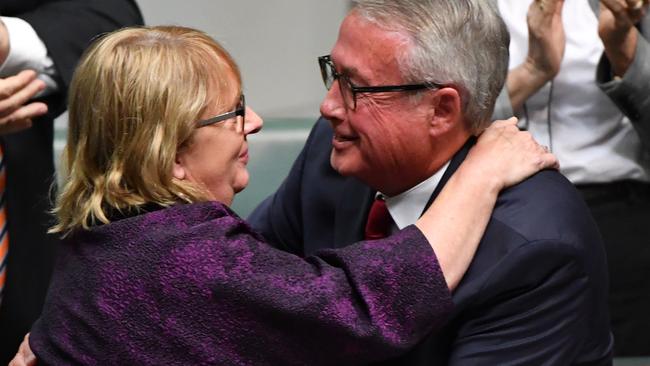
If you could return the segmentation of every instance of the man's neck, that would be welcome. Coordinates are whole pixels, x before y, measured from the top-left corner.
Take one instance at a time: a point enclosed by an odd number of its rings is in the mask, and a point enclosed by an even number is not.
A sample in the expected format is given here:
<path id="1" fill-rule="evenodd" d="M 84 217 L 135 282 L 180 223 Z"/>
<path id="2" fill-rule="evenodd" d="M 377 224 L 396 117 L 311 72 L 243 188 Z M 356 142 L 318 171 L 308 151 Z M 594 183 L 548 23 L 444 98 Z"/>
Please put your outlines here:
<path id="1" fill-rule="evenodd" d="M 449 165 L 447 161 L 439 170 L 422 182 L 400 194 L 393 196 L 386 196 L 386 204 L 396 227 L 395 229 L 402 229 L 407 226 L 415 223 L 421 215 L 431 196 L 440 182 Z"/>
<path id="2" fill-rule="evenodd" d="M 432 144 L 435 148 L 425 156 L 414 157 L 413 161 L 404 163 L 401 171 L 390 172 L 390 177 L 382 177 L 382 181 L 375 184 L 371 182 L 365 182 L 377 190 L 388 196 L 396 196 L 414 187 L 428 179 L 446 165 L 463 146 L 471 135 L 467 134 L 456 134 L 451 137 L 450 134 L 442 138 Z M 421 164 L 417 165 L 418 160 Z"/>

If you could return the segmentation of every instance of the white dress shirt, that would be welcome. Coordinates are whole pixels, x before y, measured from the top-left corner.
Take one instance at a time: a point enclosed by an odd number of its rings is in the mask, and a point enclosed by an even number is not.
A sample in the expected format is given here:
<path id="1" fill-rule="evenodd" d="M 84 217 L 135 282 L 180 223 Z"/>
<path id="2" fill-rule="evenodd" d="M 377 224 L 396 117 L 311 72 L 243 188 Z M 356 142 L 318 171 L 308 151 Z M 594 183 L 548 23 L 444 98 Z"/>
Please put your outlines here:
<path id="1" fill-rule="evenodd" d="M 29 23 L 19 18 L 11 17 L 0 17 L 0 20 L 4 23 L 9 35 L 9 53 L 7 58 L 4 63 L 0 66 L 0 78 L 4 78 L 15 75 L 21 71 L 29 69 L 36 71 L 39 79 L 43 80 L 46 84 L 46 89 L 37 96 L 40 96 L 51 93 L 57 90 L 58 86 L 55 80 L 56 72 L 52 59 L 49 57 L 46 46 Z"/>
<path id="2" fill-rule="evenodd" d="M 630 121 L 620 111 L 607 95 L 601 91 L 595 81 L 596 67 L 605 48 L 598 35 L 598 20 L 587 0 L 565 0 L 562 18 L 566 36 L 566 47 L 559 74 L 555 78 L 551 87 L 550 82 L 525 102 L 526 111 L 516 111 L 522 126 L 528 129 L 540 144 L 549 146 L 560 161 L 561 170 L 574 184 L 599 183 L 630 179 L 648 182 L 650 175 L 650 162 L 643 159 L 641 142 Z M 532 0 L 498 0 L 499 10 L 511 34 L 510 53 L 510 69 L 517 67 L 524 61 L 528 51 L 528 29 L 525 17 Z"/>
<path id="3" fill-rule="evenodd" d="M 450 162 L 448 162 L 429 178 L 408 190 L 398 195 L 391 197 L 382 194 L 385 198 L 386 205 L 393 220 L 393 225 L 391 229 L 391 234 L 409 225 L 414 224 L 422 214 L 426 205 L 448 167 Z"/>

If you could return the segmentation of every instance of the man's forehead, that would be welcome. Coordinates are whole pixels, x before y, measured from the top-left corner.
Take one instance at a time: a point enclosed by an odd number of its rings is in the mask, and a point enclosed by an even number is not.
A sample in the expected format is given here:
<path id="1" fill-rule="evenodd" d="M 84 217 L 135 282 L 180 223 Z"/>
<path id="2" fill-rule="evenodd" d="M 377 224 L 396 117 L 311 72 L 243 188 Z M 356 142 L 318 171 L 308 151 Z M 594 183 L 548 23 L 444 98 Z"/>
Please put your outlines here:
<path id="1" fill-rule="evenodd" d="M 356 76 L 367 79 L 374 79 L 385 74 L 398 71 L 397 59 L 407 48 L 410 43 L 410 38 L 404 33 L 378 26 L 375 22 L 368 20 L 352 11 L 344 20 L 340 28 L 338 39 L 331 52 L 331 57 L 339 72 L 352 76 Z"/>

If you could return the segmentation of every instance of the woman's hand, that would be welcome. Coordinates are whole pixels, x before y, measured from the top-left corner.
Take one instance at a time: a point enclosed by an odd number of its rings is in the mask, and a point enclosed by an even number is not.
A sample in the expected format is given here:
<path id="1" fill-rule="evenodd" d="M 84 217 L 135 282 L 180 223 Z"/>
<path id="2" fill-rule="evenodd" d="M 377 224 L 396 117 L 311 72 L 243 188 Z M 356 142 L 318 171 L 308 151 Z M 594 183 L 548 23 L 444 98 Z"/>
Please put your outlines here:
<path id="1" fill-rule="evenodd" d="M 530 133 L 519 130 L 516 125 L 518 119 L 514 117 L 504 121 L 496 121 L 480 135 L 476 144 L 470 151 L 464 163 L 470 170 L 484 179 L 491 176 L 493 187 L 497 191 L 518 183 L 537 172 L 549 168 L 559 168 L 559 163 L 556 157 L 545 147 L 538 144 L 532 137 Z"/>
<path id="2" fill-rule="evenodd" d="M 29 346 L 29 334 L 27 334 L 24 339 L 19 348 L 18 352 L 8 365 L 10 366 L 34 366 L 38 363 L 36 357 Z"/>
<path id="3" fill-rule="evenodd" d="M 605 47 L 605 52 L 612 66 L 615 75 L 619 76 L 623 76 L 633 61 L 635 56 L 638 39 L 638 32 L 634 26 L 645 16 L 649 0 L 601 0 L 598 33 Z"/>

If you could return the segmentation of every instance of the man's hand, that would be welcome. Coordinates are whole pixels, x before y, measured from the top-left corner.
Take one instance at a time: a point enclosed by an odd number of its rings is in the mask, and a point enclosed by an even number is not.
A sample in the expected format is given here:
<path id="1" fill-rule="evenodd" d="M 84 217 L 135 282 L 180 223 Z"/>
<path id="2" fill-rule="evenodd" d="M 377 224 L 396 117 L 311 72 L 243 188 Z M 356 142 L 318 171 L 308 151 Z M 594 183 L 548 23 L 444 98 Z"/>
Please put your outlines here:
<path id="1" fill-rule="evenodd" d="M 18 352 L 9 364 L 9 366 L 34 366 L 38 363 L 36 357 L 29 346 L 29 334 L 27 334 L 24 339 L 19 348 Z"/>
<path id="2" fill-rule="evenodd" d="M 612 66 L 615 75 L 619 76 L 623 76 L 633 61 L 635 56 L 638 37 L 638 32 L 634 26 L 645 16 L 649 0 L 601 0 L 600 4 L 599 25 L 598 29 L 599 35 L 605 47 L 605 52 Z"/>
<path id="3" fill-rule="evenodd" d="M 46 104 L 39 102 L 28 103 L 30 99 L 45 88 L 45 83 L 37 78 L 37 74 L 33 71 L 29 70 L 25 70 L 13 76 L 4 79 L 0 78 L 0 135 L 6 134 L 22 130 L 31 127 L 33 118 L 46 114 L 48 109 Z"/>

